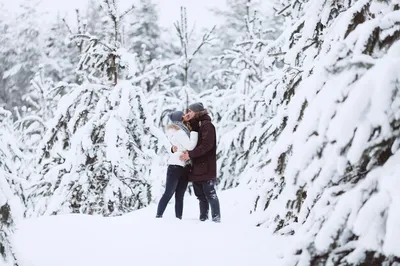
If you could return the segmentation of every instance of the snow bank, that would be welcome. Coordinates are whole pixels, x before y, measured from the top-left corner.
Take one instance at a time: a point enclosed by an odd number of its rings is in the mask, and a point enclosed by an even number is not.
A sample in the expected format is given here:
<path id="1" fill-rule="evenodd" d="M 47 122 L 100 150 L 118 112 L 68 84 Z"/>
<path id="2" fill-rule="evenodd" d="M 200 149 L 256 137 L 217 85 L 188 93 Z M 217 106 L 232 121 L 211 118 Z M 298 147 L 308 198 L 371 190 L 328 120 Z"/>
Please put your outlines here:
<path id="1" fill-rule="evenodd" d="M 281 260 L 279 256 L 287 245 L 287 238 L 267 235 L 263 229 L 245 225 L 249 222 L 245 206 L 250 194 L 243 189 L 235 189 L 224 193 L 220 195 L 222 209 L 224 217 L 223 223 L 201 222 L 197 219 L 198 210 L 197 201 L 194 197 L 187 197 L 183 221 L 173 218 L 173 205 L 169 205 L 166 211 L 166 217 L 162 219 L 154 219 L 156 205 L 123 216 L 108 218 L 83 215 L 64 215 L 45 217 L 26 220 L 17 225 L 17 231 L 13 239 L 16 254 L 20 266 L 73 266 L 144 265 L 184 266 L 207 265 L 211 266 L 218 265 L 250 265 L 254 266 L 265 265 L 266 257 L 271 265 L 279 265 Z"/>

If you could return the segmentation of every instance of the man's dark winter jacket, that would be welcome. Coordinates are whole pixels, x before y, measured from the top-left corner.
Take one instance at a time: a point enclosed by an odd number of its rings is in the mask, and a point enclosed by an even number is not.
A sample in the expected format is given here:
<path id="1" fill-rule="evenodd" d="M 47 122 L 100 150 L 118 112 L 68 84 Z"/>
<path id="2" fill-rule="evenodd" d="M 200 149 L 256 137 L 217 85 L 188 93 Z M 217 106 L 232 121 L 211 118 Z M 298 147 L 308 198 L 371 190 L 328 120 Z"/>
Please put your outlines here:
<path id="1" fill-rule="evenodd" d="M 198 113 L 195 119 L 190 123 L 193 124 L 198 123 L 199 129 L 199 134 L 197 146 L 194 150 L 188 152 L 193 164 L 192 170 L 189 176 L 189 180 L 193 182 L 211 180 L 216 179 L 216 172 L 217 168 L 216 157 L 216 133 L 215 126 L 212 124 L 210 116 L 209 116 L 206 111 Z M 198 125 L 194 125 L 195 128 Z"/>

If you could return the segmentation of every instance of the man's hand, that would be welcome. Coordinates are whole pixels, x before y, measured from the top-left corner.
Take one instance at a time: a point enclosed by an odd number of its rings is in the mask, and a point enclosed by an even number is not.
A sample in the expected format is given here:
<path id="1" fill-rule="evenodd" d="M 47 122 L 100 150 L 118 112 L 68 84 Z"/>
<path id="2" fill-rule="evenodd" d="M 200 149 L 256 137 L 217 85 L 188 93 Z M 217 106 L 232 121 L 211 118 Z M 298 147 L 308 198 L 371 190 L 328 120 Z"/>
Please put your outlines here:
<path id="1" fill-rule="evenodd" d="M 177 146 L 173 146 L 172 145 L 171 150 L 173 153 L 177 152 L 178 148 Z"/>
<path id="2" fill-rule="evenodd" d="M 183 152 L 180 156 L 180 160 L 185 161 L 191 160 L 190 159 L 189 155 L 187 151 Z"/>

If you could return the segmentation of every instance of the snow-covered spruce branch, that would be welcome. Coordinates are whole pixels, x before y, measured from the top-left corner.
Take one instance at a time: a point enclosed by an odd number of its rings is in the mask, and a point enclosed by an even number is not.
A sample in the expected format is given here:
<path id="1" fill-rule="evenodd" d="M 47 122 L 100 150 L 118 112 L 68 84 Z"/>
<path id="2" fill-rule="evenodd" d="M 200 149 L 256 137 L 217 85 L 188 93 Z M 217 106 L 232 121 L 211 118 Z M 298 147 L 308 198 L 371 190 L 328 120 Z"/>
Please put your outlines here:
<path id="1" fill-rule="evenodd" d="M 108 43 L 106 43 L 102 41 L 98 38 L 97 37 L 85 34 L 76 34 L 70 37 L 71 41 L 78 41 L 85 40 L 90 42 L 94 44 L 94 45 L 99 44 L 103 46 L 105 48 L 110 52 L 114 52 L 116 49 L 116 47 L 112 46 Z"/>
<path id="2" fill-rule="evenodd" d="M 217 27 L 215 26 L 213 26 L 213 28 L 204 34 L 200 43 L 197 47 L 192 53 L 189 59 L 189 64 L 190 64 L 196 54 L 200 51 L 203 46 L 207 44 L 211 44 L 211 41 L 216 39 L 212 35 Z"/>

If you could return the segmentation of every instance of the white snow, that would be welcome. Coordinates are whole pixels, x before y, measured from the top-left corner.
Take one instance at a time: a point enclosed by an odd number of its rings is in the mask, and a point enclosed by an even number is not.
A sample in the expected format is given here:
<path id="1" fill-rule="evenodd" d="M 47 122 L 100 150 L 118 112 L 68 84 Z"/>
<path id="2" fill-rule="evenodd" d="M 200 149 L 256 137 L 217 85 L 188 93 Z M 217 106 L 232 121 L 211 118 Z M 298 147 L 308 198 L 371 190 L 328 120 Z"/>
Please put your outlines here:
<path id="1" fill-rule="evenodd" d="M 42 20 L 51 17 L 45 12 L 30 13 L 30 9 L 43 9 L 32 0 L 14 22 L 8 5 L 3 9 L 0 1 L 0 29 L 10 27 L 5 32 L 3 55 L 4 69 L 0 69 L 0 78 L 5 77 L 7 93 L 25 89 L 19 83 L 34 76 L 33 84 L 24 97 L 32 110 L 19 109 L 18 122 L 13 126 L 11 119 L 2 121 L 0 106 L 0 174 L 0 207 L 7 202 L 11 207 L 12 221 L 7 225 L 0 224 L 0 244 L 5 243 L 7 265 L 14 263 L 11 251 L 15 251 L 19 266 L 130 265 L 305 265 L 364 264 L 369 255 L 384 256 L 388 266 L 392 256 L 400 257 L 398 241 L 400 234 L 400 178 L 400 96 L 399 84 L 400 44 L 397 34 L 400 28 L 400 11 L 395 8 L 394 1 L 361 0 L 357 1 L 306 1 L 274 0 L 270 10 L 283 10 L 285 30 L 275 41 L 259 36 L 256 16 L 249 32 L 222 23 L 222 29 L 240 31 L 241 37 L 213 62 L 220 65 L 205 79 L 209 59 L 194 58 L 188 86 L 184 86 L 180 79 L 184 57 L 177 58 L 170 40 L 172 22 L 179 18 L 179 5 L 188 4 L 189 29 L 198 17 L 208 22 L 199 27 L 215 24 L 203 11 L 208 4 L 225 4 L 225 0 L 160 0 L 160 23 L 153 31 L 162 30 L 162 47 L 151 63 L 147 62 L 150 49 L 134 54 L 130 47 L 120 48 L 105 24 L 93 21 L 94 32 L 111 51 L 93 43 L 83 50 L 78 70 L 84 77 L 80 86 L 76 85 L 72 55 L 64 50 L 66 32 L 51 20 L 45 28 Z M 165 156 L 171 145 L 163 133 L 170 110 L 185 110 L 187 98 L 189 102 L 202 101 L 209 111 L 217 128 L 219 188 L 240 187 L 220 193 L 223 223 L 198 222 L 198 205 L 194 196 L 186 195 L 184 221 L 175 219 L 173 203 L 169 205 L 164 219 L 154 219 L 156 205 L 165 184 Z M 101 84 L 109 79 L 101 66 L 113 54 L 117 54 L 126 70 L 119 72 L 118 85 L 112 88 Z M 64 97 L 59 101 L 52 76 L 38 66 L 52 68 L 66 86 Z M 124 45 L 139 42 L 146 48 L 148 33 L 135 36 L 136 27 L 129 29 Z M 135 22 L 145 23 L 155 19 L 155 12 L 147 16 L 133 17 L 126 25 Z M 59 0 L 37 0 L 51 13 Z M 113 14 L 131 4 L 129 0 L 122 0 L 120 8 L 109 11 Z M 271 236 L 272 231 L 295 235 L 291 237 Z M 25 33 L 28 29 L 40 35 L 33 40 Z M 12 245 L 7 243 L 14 230 L 14 220 L 17 226 Z M 20 221 L 24 214 L 28 216 L 46 216 Z M 69 11 L 59 5 L 60 18 Z M 18 49 L 22 52 L 15 58 L 8 57 Z M 67 8 L 74 8 L 76 0 L 70 0 Z M 267 19 L 263 29 L 275 24 Z M 212 84 L 218 84 L 211 89 L 201 84 Z M 99 215 L 109 216 L 124 215 L 105 219 Z M 162 21 L 167 13 L 169 22 Z M 31 67 L 33 73 L 23 73 Z M 0 254 L 0 266 L 4 264 Z"/>
<path id="2" fill-rule="evenodd" d="M 206 265 L 211 266 L 223 265 L 236 266 L 248 265 L 257 266 L 265 265 L 267 257 L 269 265 L 277 266 L 281 263 L 283 251 L 290 245 L 290 239 L 286 237 L 268 235 L 265 230 L 251 225 L 251 221 L 247 207 L 252 195 L 246 188 L 239 188 L 219 193 L 223 220 L 221 224 L 216 224 L 210 221 L 202 222 L 198 220 L 198 204 L 194 196 L 186 195 L 183 220 L 174 219 L 173 203 L 168 205 L 163 219 L 155 219 L 156 205 L 151 206 L 119 217 L 105 218 L 99 216 L 77 215 L 72 214 L 28 219 L 18 224 L 13 240 L 14 248 L 20 266 L 107 266 L 111 265 L 182 266 Z"/>

